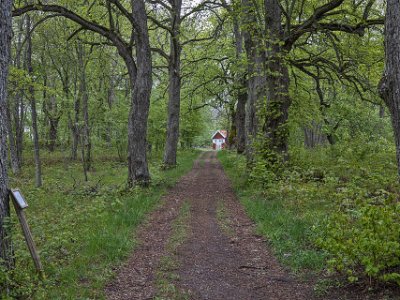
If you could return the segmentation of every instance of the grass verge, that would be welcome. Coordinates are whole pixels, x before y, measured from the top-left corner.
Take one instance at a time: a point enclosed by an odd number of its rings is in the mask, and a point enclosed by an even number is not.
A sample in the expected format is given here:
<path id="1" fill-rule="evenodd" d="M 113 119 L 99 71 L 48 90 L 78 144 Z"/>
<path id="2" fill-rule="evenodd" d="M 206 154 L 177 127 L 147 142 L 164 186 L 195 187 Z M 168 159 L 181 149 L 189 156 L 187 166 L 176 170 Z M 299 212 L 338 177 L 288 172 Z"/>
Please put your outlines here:
<path id="1" fill-rule="evenodd" d="M 363 296 L 358 295 L 358 291 L 341 289 L 338 294 L 348 293 L 351 299 L 378 294 L 388 286 L 399 285 L 400 272 L 398 272 L 399 243 L 398 239 L 399 217 L 399 187 L 393 145 L 383 139 L 369 142 L 353 141 L 333 146 L 308 149 L 301 147 L 291 147 L 290 160 L 277 176 L 268 171 L 260 160 L 251 172 L 246 169 L 244 157 L 228 151 L 219 153 L 219 157 L 235 189 L 249 216 L 256 222 L 259 233 L 267 238 L 280 261 L 295 272 L 320 278 L 315 287 L 317 294 L 324 294 L 331 287 L 346 286 L 346 281 L 364 291 Z M 399 292 L 394 289 L 386 293 L 398 298 Z"/>
<path id="2" fill-rule="evenodd" d="M 217 220 L 219 225 L 221 229 L 225 234 L 226 235 L 230 237 L 234 236 L 234 232 L 230 225 L 230 222 L 227 210 L 226 209 L 223 202 L 221 200 L 217 202 L 217 210 L 216 208 Z"/>
<path id="3" fill-rule="evenodd" d="M 157 300 L 166 299 L 171 299 L 180 300 L 189 299 L 189 295 L 180 290 L 175 286 L 174 282 L 180 278 L 175 272 L 179 267 L 179 262 L 176 253 L 178 248 L 186 239 L 188 235 L 188 223 L 190 219 L 190 206 L 189 202 L 184 202 L 177 218 L 173 223 L 173 230 L 166 247 L 168 254 L 162 258 L 156 275 L 156 284 L 158 291 L 156 298 Z"/>
<path id="4" fill-rule="evenodd" d="M 30 205 L 26 212 L 45 270 L 47 279 L 41 283 L 36 277 L 30 257 L 20 232 L 19 225 L 14 222 L 14 241 L 17 265 L 15 270 L 8 276 L 0 276 L 0 280 L 7 281 L 11 288 L 8 298 L 33 299 L 104 299 L 103 288 L 112 275 L 112 268 L 122 262 L 135 246 L 134 229 L 157 204 L 169 186 L 173 186 L 178 179 L 191 168 L 194 160 L 198 153 L 186 151 L 178 155 L 178 167 L 162 172 L 156 161 L 150 164 L 153 181 L 151 187 L 144 189 L 137 188 L 130 191 L 126 190 L 127 169 L 125 164 L 111 159 L 100 161 L 95 158 L 88 182 L 84 182 L 80 164 L 52 161 L 48 165 L 45 157 L 43 157 L 43 188 L 34 188 L 32 167 L 27 166 L 19 177 L 11 179 L 11 187 L 20 187 Z"/>
<path id="5" fill-rule="evenodd" d="M 313 247 L 313 235 L 312 228 L 316 221 L 322 218 L 325 210 L 323 204 L 310 201 L 305 203 L 304 199 L 297 197 L 285 197 L 293 187 L 274 187 L 278 190 L 270 193 L 261 187 L 250 183 L 248 179 L 248 173 L 246 169 L 244 158 L 232 152 L 224 151 L 219 153 L 218 157 L 224 167 L 225 172 L 231 180 L 236 193 L 250 218 L 257 224 L 257 232 L 267 238 L 279 260 L 293 271 L 299 273 L 303 270 L 319 271 L 324 267 L 325 259 L 324 253 Z"/>

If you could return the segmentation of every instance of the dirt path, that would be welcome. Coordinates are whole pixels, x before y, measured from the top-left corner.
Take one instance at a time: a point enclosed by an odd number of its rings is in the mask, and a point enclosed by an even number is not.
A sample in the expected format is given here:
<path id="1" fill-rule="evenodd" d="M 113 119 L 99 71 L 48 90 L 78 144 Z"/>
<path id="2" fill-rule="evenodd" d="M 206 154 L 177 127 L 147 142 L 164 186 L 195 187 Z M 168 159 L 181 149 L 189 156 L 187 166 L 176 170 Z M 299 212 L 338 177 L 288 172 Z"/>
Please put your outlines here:
<path id="1" fill-rule="evenodd" d="M 245 213 L 235 196 L 228 180 L 214 152 L 206 152 L 197 160 L 192 171 L 182 178 L 174 188 L 164 197 L 165 203 L 162 208 L 153 213 L 146 224 L 137 235 L 141 243 L 124 266 L 118 272 L 115 280 L 106 289 L 107 299 L 240 299 L 299 300 L 312 298 L 311 288 L 307 285 L 298 282 L 282 269 L 269 251 L 264 240 L 254 234 L 254 226 Z M 170 247 L 170 241 L 175 235 L 176 228 L 182 227 L 182 224 L 175 224 L 180 215 L 184 202 L 191 208 L 186 221 L 184 240 L 176 248 Z M 160 267 L 160 261 L 170 258 L 170 262 L 178 261 L 169 268 Z M 160 281 L 162 286 L 174 291 L 159 291 Z M 174 276 L 160 276 L 164 272 L 171 272 Z M 170 281 L 166 286 L 164 280 Z"/>

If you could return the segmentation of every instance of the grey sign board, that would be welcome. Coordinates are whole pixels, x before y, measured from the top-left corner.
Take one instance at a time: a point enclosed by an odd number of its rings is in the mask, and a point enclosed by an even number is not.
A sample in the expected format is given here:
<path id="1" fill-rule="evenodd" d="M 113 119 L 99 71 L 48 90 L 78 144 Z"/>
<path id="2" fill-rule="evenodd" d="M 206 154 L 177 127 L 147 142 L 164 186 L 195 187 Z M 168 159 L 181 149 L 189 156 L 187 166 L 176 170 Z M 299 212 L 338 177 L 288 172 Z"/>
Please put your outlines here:
<path id="1" fill-rule="evenodd" d="M 28 205 L 26 201 L 20 191 L 16 189 L 17 190 L 11 190 L 11 192 L 12 196 L 19 207 L 20 209 L 24 209 L 24 208 L 28 207 Z"/>

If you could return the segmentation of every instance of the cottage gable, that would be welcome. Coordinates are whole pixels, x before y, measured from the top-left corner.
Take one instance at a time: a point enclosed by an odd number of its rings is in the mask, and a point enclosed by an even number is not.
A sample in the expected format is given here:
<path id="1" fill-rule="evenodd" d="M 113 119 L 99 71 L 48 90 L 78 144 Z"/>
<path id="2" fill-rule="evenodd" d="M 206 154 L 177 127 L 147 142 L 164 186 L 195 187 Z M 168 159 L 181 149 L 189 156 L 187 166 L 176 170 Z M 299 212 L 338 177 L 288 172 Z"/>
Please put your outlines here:
<path id="1" fill-rule="evenodd" d="M 220 150 L 225 148 L 226 147 L 227 131 L 223 130 L 217 130 L 212 137 L 212 146 L 214 150 Z"/>
<path id="2" fill-rule="evenodd" d="M 213 139 L 225 139 L 225 137 L 218 131 L 217 131 L 212 138 Z"/>

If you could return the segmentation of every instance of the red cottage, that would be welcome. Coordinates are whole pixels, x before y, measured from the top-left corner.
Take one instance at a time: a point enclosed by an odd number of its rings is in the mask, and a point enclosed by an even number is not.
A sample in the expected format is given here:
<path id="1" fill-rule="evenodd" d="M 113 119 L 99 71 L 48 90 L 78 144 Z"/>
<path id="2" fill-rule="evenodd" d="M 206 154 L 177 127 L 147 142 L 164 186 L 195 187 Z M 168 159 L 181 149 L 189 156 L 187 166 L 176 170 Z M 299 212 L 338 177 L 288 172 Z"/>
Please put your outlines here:
<path id="1" fill-rule="evenodd" d="M 213 134 L 212 139 L 212 146 L 214 150 L 220 150 L 225 148 L 226 147 L 227 139 L 228 134 L 226 130 L 219 130 Z"/>

